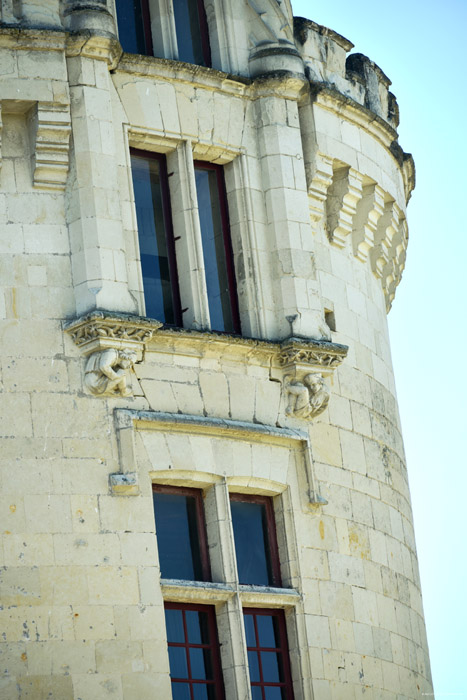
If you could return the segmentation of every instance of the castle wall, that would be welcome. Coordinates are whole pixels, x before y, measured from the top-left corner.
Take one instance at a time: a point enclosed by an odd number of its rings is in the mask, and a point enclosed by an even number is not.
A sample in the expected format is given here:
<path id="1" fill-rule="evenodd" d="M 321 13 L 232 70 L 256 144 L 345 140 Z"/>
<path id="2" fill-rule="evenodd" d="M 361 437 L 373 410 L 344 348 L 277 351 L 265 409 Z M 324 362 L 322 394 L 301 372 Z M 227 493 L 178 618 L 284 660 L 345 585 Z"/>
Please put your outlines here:
<path id="1" fill-rule="evenodd" d="M 1 82 L 0 307 L 2 346 L 0 416 L 1 451 L 0 645 L 2 655 L 0 697 L 72 700 L 171 698 L 171 686 L 163 601 L 215 606 L 226 700 L 251 697 L 242 607 L 282 609 L 285 614 L 295 700 L 361 697 L 412 699 L 432 690 L 409 493 L 386 318 L 405 264 L 407 240 L 406 206 L 413 183 L 413 163 L 397 144 L 395 109 L 386 77 L 368 58 L 344 67 L 350 42 L 309 21 L 286 22 L 264 1 L 264 14 L 228 5 L 222 23 L 218 2 L 207 7 L 216 61 L 212 70 L 164 59 L 122 54 L 103 3 L 24 3 L 23 16 L 3 0 L 0 39 Z M 166 154 L 184 329 L 168 328 L 146 318 L 129 148 Z M 210 331 L 192 158 L 224 166 L 242 337 Z M 213 582 L 161 581 L 152 498 L 152 483 L 202 489 Z M 283 589 L 239 585 L 228 493 L 267 495 L 273 500 Z M 127 392 L 94 396 L 88 383 L 89 361 L 107 349 L 135 351 L 135 362 L 125 375 Z M 329 389 L 328 405 L 300 412 L 290 385 L 303 389 L 308 374 L 318 375 Z M 294 48 L 287 55 L 276 51 L 279 40 Z M 263 53 L 266 34 L 273 50 Z"/>

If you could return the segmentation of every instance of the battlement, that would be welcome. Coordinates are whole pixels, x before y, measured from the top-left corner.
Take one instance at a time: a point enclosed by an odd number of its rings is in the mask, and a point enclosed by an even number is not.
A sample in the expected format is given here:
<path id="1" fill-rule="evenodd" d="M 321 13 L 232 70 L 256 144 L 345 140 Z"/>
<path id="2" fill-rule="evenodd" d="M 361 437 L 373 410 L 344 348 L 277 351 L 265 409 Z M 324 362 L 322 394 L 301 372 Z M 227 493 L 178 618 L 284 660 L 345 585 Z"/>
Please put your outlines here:
<path id="1" fill-rule="evenodd" d="M 294 17 L 294 34 L 296 43 L 304 63 L 306 75 L 312 83 L 322 84 L 337 91 L 373 112 L 395 129 L 399 123 L 399 110 L 396 98 L 389 90 L 391 82 L 378 65 L 362 54 L 358 53 L 346 55 L 354 46 L 349 40 L 328 28 L 301 17 Z"/>

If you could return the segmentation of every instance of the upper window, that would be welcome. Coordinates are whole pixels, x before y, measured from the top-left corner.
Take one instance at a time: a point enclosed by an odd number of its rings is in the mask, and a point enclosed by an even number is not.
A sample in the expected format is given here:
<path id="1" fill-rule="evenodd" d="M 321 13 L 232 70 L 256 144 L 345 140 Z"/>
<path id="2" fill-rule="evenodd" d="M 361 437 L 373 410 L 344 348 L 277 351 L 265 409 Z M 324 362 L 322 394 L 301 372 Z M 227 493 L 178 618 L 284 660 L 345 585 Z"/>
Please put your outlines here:
<path id="1" fill-rule="evenodd" d="M 211 58 L 207 19 L 203 0 L 172 0 L 172 12 L 167 12 L 168 3 L 151 3 L 147 0 L 116 0 L 118 26 L 120 43 L 125 52 L 147 55 L 159 55 L 166 58 L 177 58 L 181 61 L 206 66 L 211 66 Z M 153 8 L 159 16 L 152 18 L 150 12 Z M 152 24 L 154 25 L 155 45 L 153 45 Z M 167 50 L 167 46 L 174 46 L 172 52 Z M 165 34 L 171 35 L 169 39 Z"/>
<path id="2" fill-rule="evenodd" d="M 230 494 L 231 510 L 239 580 L 240 584 L 249 584 L 269 586 L 281 586 L 280 568 L 273 507 L 271 499 L 267 497 L 238 494 Z"/>
<path id="3" fill-rule="evenodd" d="M 154 508 L 161 577 L 167 579 L 176 579 L 198 581 L 207 581 L 211 579 L 203 505 L 202 494 L 196 489 L 153 485 Z"/>
<path id="4" fill-rule="evenodd" d="M 222 166 L 204 162 L 195 161 L 195 174 L 201 232 L 206 279 L 210 320 L 211 330 L 240 333 L 240 324 L 230 232 L 225 186 Z"/>
<path id="5" fill-rule="evenodd" d="M 175 253 L 166 163 L 163 155 L 132 149 L 131 160 L 133 182 L 145 303 L 147 316 L 171 325 L 181 325 L 181 314 Z"/>
<path id="6" fill-rule="evenodd" d="M 119 36 L 120 42 L 124 51 L 128 53 L 133 53 L 145 55 L 152 55 L 153 51 L 148 0 L 116 0 L 117 16 Z"/>
<path id="7" fill-rule="evenodd" d="M 166 159 L 164 155 L 131 148 L 131 162 L 146 316 L 159 320 L 169 325 L 183 326 L 175 244 L 177 240 L 187 247 L 185 230 L 178 230 L 178 236 L 174 236 Z M 194 162 L 194 179 L 196 190 L 190 194 L 197 198 L 199 218 L 198 247 L 202 252 L 204 265 L 186 268 L 186 253 L 180 257 L 188 278 L 205 276 L 202 283 L 184 284 L 184 311 L 200 305 L 193 300 L 193 294 L 207 294 L 202 307 L 207 309 L 204 319 L 196 319 L 201 327 L 228 333 L 240 333 L 240 321 L 223 167 L 203 162 Z"/>
<path id="8" fill-rule="evenodd" d="M 179 60 L 199 65 L 210 66 L 211 62 L 209 39 L 206 15 L 203 0 L 173 0 L 173 4 Z"/>

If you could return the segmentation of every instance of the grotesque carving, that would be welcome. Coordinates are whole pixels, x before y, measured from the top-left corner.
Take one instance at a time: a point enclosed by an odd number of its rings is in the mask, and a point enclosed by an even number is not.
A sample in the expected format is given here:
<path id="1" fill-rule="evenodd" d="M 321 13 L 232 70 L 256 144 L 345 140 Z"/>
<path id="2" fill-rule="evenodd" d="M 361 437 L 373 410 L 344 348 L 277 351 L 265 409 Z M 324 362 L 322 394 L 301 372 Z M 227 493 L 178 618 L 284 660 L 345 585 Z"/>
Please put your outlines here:
<path id="1" fill-rule="evenodd" d="M 328 404 L 330 396 L 330 393 L 321 374 L 317 373 L 310 373 L 304 376 L 302 380 L 293 380 L 291 375 L 286 376 L 284 380 L 284 387 L 287 394 L 288 404 L 286 410 L 287 415 L 290 415 L 300 419 L 309 420 L 317 416 L 324 411 Z"/>
<path id="2" fill-rule="evenodd" d="M 129 396 L 133 394 L 131 388 L 127 386 L 127 370 L 132 368 L 137 358 L 136 352 L 129 350 L 119 350 L 112 348 L 94 353 L 88 358 L 85 370 L 85 385 L 92 394 L 102 396 L 115 396 L 119 394 L 122 396 Z"/>

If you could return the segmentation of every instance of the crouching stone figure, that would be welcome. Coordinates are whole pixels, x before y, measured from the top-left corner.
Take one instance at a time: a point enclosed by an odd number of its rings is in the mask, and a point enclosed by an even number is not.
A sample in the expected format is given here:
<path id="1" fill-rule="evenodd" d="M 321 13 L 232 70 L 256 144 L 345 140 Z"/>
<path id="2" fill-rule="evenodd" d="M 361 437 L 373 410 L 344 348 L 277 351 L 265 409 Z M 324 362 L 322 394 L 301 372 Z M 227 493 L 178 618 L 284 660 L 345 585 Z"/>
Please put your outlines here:
<path id="1" fill-rule="evenodd" d="M 330 393 L 321 374 L 315 373 L 310 373 L 305 376 L 302 381 L 294 380 L 293 382 L 291 376 L 286 377 L 284 381 L 284 385 L 288 395 L 288 404 L 286 410 L 287 415 L 292 415 L 297 418 L 308 420 L 322 413 L 328 405 Z"/>
<path id="2" fill-rule="evenodd" d="M 103 351 L 99 351 L 94 353 L 88 358 L 85 370 L 85 385 L 93 395 L 115 395 L 128 396 L 132 395 L 132 390 L 127 385 L 127 370 L 132 368 L 137 358 L 136 352 L 129 350 L 119 350 L 111 348 Z"/>

